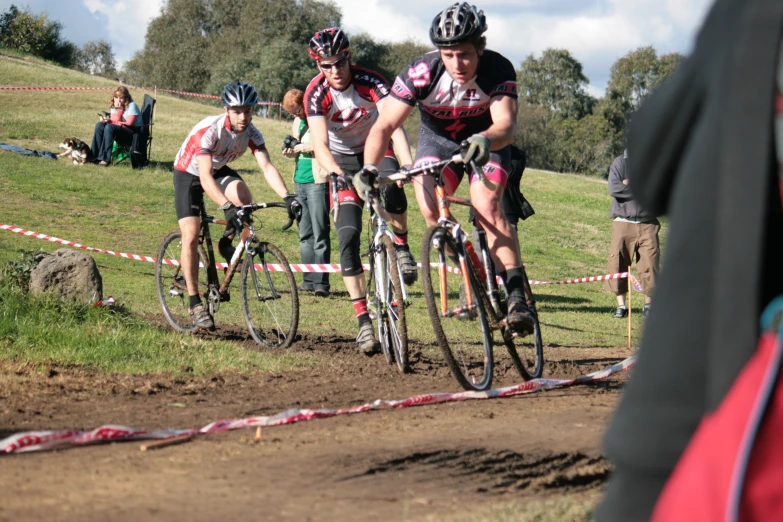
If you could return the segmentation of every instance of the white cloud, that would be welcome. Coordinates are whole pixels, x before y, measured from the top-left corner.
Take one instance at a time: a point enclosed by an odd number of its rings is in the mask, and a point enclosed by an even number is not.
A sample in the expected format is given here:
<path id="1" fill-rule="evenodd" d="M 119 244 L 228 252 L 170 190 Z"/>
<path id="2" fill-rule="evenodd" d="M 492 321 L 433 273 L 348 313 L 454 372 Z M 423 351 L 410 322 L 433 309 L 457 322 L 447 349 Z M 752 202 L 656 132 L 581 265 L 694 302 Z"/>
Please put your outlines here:
<path id="1" fill-rule="evenodd" d="M 111 36 L 111 41 L 114 52 L 120 66 L 126 61 L 130 59 L 135 52 L 143 48 L 147 27 L 150 21 L 159 14 L 163 0 L 82 0 L 87 8 L 95 15 L 103 17 L 108 21 L 108 29 Z"/>

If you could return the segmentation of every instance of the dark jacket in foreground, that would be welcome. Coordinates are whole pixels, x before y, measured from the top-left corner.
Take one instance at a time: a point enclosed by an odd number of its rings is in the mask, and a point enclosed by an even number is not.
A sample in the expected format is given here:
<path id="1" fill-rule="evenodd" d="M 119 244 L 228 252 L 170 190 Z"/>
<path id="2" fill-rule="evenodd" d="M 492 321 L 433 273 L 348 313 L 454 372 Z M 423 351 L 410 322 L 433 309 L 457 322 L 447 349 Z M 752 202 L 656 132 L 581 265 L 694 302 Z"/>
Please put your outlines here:
<path id="1" fill-rule="evenodd" d="M 651 212 L 670 217 L 670 230 L 654 306 L 648 319 L 638 362 L 605 439 L 606 452 L 616 468 L 595 518 L 600 522 L 647 520 L 662 487 L 704 413 L 713 411 L 757 346 L 760 311 L 782 288 L 780 265 L 783 234 L 772 131 L 775 78 L 783 15 L 781 0 L 718 0 L 705 21 L 694 51 L 672 78 L 650 97 L 633 121 L 629 137 L 629 172 L 636 199 Z"/>

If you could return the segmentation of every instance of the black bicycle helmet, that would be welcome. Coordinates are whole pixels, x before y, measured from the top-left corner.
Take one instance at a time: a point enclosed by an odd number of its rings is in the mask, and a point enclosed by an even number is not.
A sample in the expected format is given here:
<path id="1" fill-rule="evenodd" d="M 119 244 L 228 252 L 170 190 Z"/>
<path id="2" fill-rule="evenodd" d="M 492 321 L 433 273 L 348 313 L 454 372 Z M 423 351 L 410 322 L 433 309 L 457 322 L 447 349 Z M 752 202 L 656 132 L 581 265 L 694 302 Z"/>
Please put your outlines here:
<path id="1" fill-rule="evenodd" d="M 309 42 L 310 51 L 310 56 L 315 60 L 337 56 L 349 50 L 350 43 L 346 34 L 340 29 L 333 27 L 316 32 Z"/>
<path id="2" fill-rule="evenodd" d="M 447 47 L 469 42 L 477 41 L 487 29 L 484 12 L 466 2 L 462 3 L 456 3 L 444 10 L 435 17 L 430 27 L 430 38 L 433 44 L 438 47 Z"/>
<path id="3" fill-rule="evenodd" d="M 256 89 L 251 85 L 245 82 L 235 81 L 225 86 L 222 95 L 222 102 L 225 107 L 252 106 L 257 104 L 258 100 L 258 95 Z"/>

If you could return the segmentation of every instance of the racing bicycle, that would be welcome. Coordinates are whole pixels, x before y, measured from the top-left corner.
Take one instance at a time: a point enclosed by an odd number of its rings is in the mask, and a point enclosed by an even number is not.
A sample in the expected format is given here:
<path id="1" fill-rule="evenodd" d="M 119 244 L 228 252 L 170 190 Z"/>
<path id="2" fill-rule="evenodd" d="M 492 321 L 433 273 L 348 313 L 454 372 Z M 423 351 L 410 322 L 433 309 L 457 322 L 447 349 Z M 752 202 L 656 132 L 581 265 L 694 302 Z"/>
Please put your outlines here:
<path id="1" fill-rule="evenodd" d="M 450 213 L 450 203 L 472 207 L 470 200 L 446 194 L 442 172 L 449 165 L 463 164 L 462 156 L 457 152 L 453 157 L 378 179 L 377 186 L 402 180 L 409 181 L 415 176 L 424 175 L 434 176 L 439 219 L 437 223 L 426 230 L 422 243 L 422 280 L 427 308 L 440 349 L 452 374 L 465 390 L 485 390 L 491 386 L 494 366 L 493 335 L 497 330 L 514 366 L 525 380 L 541 377 L 543 370 L 543 347 L 538 316 L 533 295 L 525 273 L 524 292 L 526 303 L 534 318 L 534 332 L 528 336 L 521 336 L 508 327 L 506 320 L 507 305 L 505 288 L 499 279 L 483 231 L 479 232 L 478 253 L 462 226 Z M 489 189 L 494 188 L 481 169 L 471 161 L 470 168 Z"/>
<path id="2" fill-rule="evenodd" d="M 240 300 L 243 314 L 251 335 L 258 345 L 270 348 L 288 348 L 293 341 L 298 327 L 299 313 L 298 295 L 295 280 L 288 261 L 279 248 L 272 244 L 258 239 L 255 232 L 253 213 L 261 209 L 276 208 L 286 208 L 284 203 L 254 203 L 240 207 L 238 215 L 244 224 L 239 243 L 220 281 L 215 263 L 215 256 L 209 228 L 209 224 L 226 225 L 227 221 L 208 216 L 202 200 L 200 207 L 198 290 L 213 318 L 223 303 L 230 300 L 230 285 L 235 273 L 240 270 Z M 182 332 L 192 332 L 196 330 L 189 313 L 189 300 L 184 275 L 178 260 L 181 253 L 181 232 L 177 230 L 167 235 L 160 247 L 155 269 L 157 293 L 166 319 L 175 330 Z M 289 229 L 293 222 L 290 218 L 282 230 Z"/>
<path id="3" fill-rule="evenodd" d="M 405 309 L 409 303 L 406 287 L 402 283 L 402 270 L 397 257 L 394 245 L 394 233 L 387 224 L 391 217 L 379 203 L 378 194 L 364 193 L 364 199 L 367 209 L 370 213 L 370 231 L 371 235 L 368 252 L 369 260 L 369 273 L 366 286 L 367 290 L 367 303 L 372 317 L 376 322 L 377 336 L 386 360 L 390 364 L 396 364 L 400 372 L 404 373 L 409 370 L 407 329 L 405 315 Z M 331 188 L 334 214 L 339 215 L 339 191 L 347 188 L 344 183 L 336 174 L 332 174 Z"/>

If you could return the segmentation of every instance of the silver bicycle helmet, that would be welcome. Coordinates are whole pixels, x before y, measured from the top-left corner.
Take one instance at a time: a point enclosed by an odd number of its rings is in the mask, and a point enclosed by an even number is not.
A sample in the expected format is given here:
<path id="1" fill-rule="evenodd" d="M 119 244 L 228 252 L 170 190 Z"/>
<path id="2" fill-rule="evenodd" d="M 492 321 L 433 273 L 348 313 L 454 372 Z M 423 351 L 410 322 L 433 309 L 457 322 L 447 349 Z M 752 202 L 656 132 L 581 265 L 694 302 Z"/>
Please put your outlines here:
<path id="1" fill-rule="evenodd" d="M 236 81 L 225 86 L 222 95 L 222 102 L 225 107 L 252 106 L 257 104 L 258 100 L 258 95 L 256 89 L 248 83 Z"/>
<path id="2" fill-rule="evenodd" d="M 472 5 L 464 3 L 456 3 L 444 10 L 435 17 L 430 27 L 430 38 L 433 44 L 438 47 L 447 47 L 469 42 L 476 42 L 487 29 L 485 14 Z"/>

